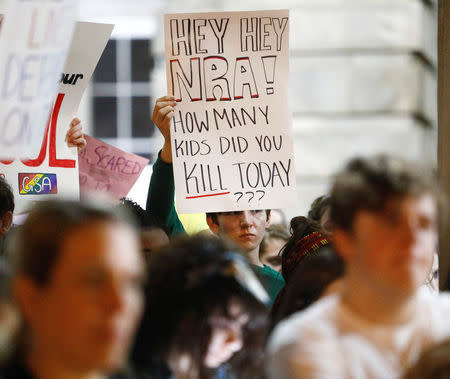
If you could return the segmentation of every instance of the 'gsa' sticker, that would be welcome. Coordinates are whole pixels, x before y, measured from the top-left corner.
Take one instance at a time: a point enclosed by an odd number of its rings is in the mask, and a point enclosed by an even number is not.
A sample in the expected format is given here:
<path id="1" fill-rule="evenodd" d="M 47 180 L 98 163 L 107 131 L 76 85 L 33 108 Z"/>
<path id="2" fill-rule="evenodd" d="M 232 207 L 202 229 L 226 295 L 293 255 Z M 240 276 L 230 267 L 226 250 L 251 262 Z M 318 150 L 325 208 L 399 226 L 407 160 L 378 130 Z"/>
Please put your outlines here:
<path id="1" fill-rule="evenodd" d="M 57 194 L 57 174 L 37 173 L 19 173 L 19 193 L 22 195 L 40 195 Z"/>

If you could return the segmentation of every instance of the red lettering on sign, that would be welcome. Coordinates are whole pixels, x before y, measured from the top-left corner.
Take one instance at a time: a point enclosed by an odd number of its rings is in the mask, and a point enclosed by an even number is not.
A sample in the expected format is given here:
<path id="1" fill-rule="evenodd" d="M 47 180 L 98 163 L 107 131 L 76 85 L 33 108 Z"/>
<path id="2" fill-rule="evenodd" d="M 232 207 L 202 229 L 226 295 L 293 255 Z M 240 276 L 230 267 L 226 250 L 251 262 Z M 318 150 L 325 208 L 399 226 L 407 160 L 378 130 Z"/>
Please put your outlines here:
<path id="1" fill-rule="evenodd" d="M 41 166 L 46 157 L 49 132 L 50 128 L 49 155 L 49 167 L 75 168 L 76 164 L 75 160 L 69 159 L 58 159 L 56 156 L 57 153 L 56 148 L 56 130 L 59 113 L 65 94 L 58 94 L 55 103 L 54 107 L 47 124 L 38 158 L 32 159 L 22 160 L 22 163 L 29 167 L 37 167 Z M 7 165 L 11 164 L 15 160 L 0 160 L 0 163 Z"/>
<path id="2" fill-rule="evenodd" d="M 40 151 L 40 152 L 37 158 L 35 159 L 22 160 L 22 163 L 30 167 L 37 167 L 41 165 L 45 159 L 47 147 L 47 141 L 48 131 L 50 123 L 51 118 L 50 116 L 48 120 L 46 129 L 44 133 L 44 136 Z"/>
<path id="3" fill-rule="evenodd" d="M 75 160 L 69 159 L 58 159 L 56 156 L 56 131 L 57 121 L 60 109 L 64 96 L 64 94 L 58 94 L 55 104 L 52 116 L 50 135 L 49 158 L 49 166 L 52 167 L 75 168 L 76 164 Z"/>

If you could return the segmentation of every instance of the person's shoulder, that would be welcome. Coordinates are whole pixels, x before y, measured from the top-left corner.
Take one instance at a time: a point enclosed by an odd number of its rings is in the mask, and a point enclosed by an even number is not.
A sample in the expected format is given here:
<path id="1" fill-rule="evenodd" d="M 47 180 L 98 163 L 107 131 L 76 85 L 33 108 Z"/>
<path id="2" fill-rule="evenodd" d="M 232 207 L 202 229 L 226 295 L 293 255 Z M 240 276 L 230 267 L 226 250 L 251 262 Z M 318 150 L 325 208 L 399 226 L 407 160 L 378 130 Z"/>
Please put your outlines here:
<path id="1" fill-rule="evenodd" d="M 285 285 L 284 279 L 280 273 L 267 266 L 258 266 L 252 264 L 251 266 L 254 272 L 261 283 L 269 295 L 271 304 L 274 302 L 278 294 Z"/>
<path id="2" fill-rule="evenodd" d="M 448 323 L 448 315 L 450 312 L 450 292 L 433 292 L 426 295 L 422 295 L 426 300 L 428 308 L 432 316 L 433 320 L 440 320 L 443 324 L 447 325 L 450 333 L 450 323 Z"/>
<path id="3" fill-rule="evenodd" d="M 278 324 L 270 337 L 267 350 L 268 354 L 268 370 L 271 377 L 291 379 L 300 377 L 300 373 L 306 377 L 342 377 L 337 374 L 342 369 L 339 357 L 339 347 L 337 342 L 338 328 L 336 321 L 339 305 L 339 295 L 330 295 L 320 300 L 306 309 L 292 315 Z M 325 357 L 330 359 L 323 359 Z"/>
<path id="4" fill-rule="evenodd" d="M 281 273 L 276 271 L 270 267 L 266 265 L 262 266 L 254 265 L 252 265 L 256 274 L 261 278 L 264 278 L 268 280 L 279 282 L 283 285 L 284 285 L 284 279 Z"/>
<path id="5" fill-rule="evenodd" d="M 443 292 L 437 293 L 424 288 L 419 291 L 419 305 L 421 313 L 425 314 L 427 324 L 431 326 L 429 333 L 433 339 L 438 340 L 445 338 L 450 337 L 450 324 L 448 321 L 448 315 L 450 312 L 450 292 Z"/>
<path id="6" fill-rule="evenodd" d="M 422 287 L 419 291 L 418 295 L 420 300 L 420 303 L 432 308 L 440 310 L 450 310 L 450 292 L 445 291 L 441 292 L 436 292 L 427 288 L 428 287 Z"/>
<path id="7" fill-rule="evenodd" d="M 158 169 L 156 168 L 163 169 L 172 169 L 173 165 L 171 162 L 167 162 L 162 159 L 161 156 L 161 152 L 160 150 L 155 161 L 153 164 L 153 169 Z"/>
<path id="8" fill-rule="evenodd" d="M 321 299 L 309 307 L 302 311 L 295 313 L 286 319 L 280 322 L 275 328 L 269 340 L 268 351 L 274 351 L 288 345 L 293 346 L 297 346 L 312 340 L 319 343 L 321 340 L 325 340 L 331 337 L 334 338 L 336 324 L 334 319 L 337 313 L 337 309 L 339 305 L 339 295 L 330 295 Z"/>

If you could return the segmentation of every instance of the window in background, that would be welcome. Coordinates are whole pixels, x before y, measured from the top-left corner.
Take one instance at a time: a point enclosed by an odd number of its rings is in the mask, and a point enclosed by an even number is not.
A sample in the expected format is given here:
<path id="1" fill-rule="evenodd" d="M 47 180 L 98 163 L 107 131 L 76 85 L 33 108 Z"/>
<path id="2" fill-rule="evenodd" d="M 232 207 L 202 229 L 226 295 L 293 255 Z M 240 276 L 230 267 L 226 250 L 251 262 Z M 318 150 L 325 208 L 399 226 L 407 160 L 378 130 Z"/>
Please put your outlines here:
<path id="1" fill-rule="evenodd" d="M 153 66 L 153 57 L 151 53 L 151 40 L 145 39 L 111 39 L 108 43 L 94 73 L 92 85 L 93 123 L 93 134 L 104 141 L 121 149 L 149 158 L 150 162 L 154 162 L 154 155 L 151 151 L 149 138 L 153 136 L 155 127 L 150 118 L 150 109 L 152 102 L 150 95 L 151 84 L 150 79 Z"/>

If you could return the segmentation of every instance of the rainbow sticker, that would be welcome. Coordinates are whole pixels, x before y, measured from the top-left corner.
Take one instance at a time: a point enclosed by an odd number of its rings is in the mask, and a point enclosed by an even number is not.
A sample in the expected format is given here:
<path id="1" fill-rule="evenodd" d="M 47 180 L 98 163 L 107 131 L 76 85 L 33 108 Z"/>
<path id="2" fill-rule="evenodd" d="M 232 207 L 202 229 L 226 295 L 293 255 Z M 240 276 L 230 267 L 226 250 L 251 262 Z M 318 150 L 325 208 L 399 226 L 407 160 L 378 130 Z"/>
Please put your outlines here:
<path id="1" fill-rule="evenodd" d="M 19 173 L 18 177 L 19 183 L 19 194 L 24 195 L 40 195 L 57 194 L 57 178 L 56 174 L 38 173 Z"/>

